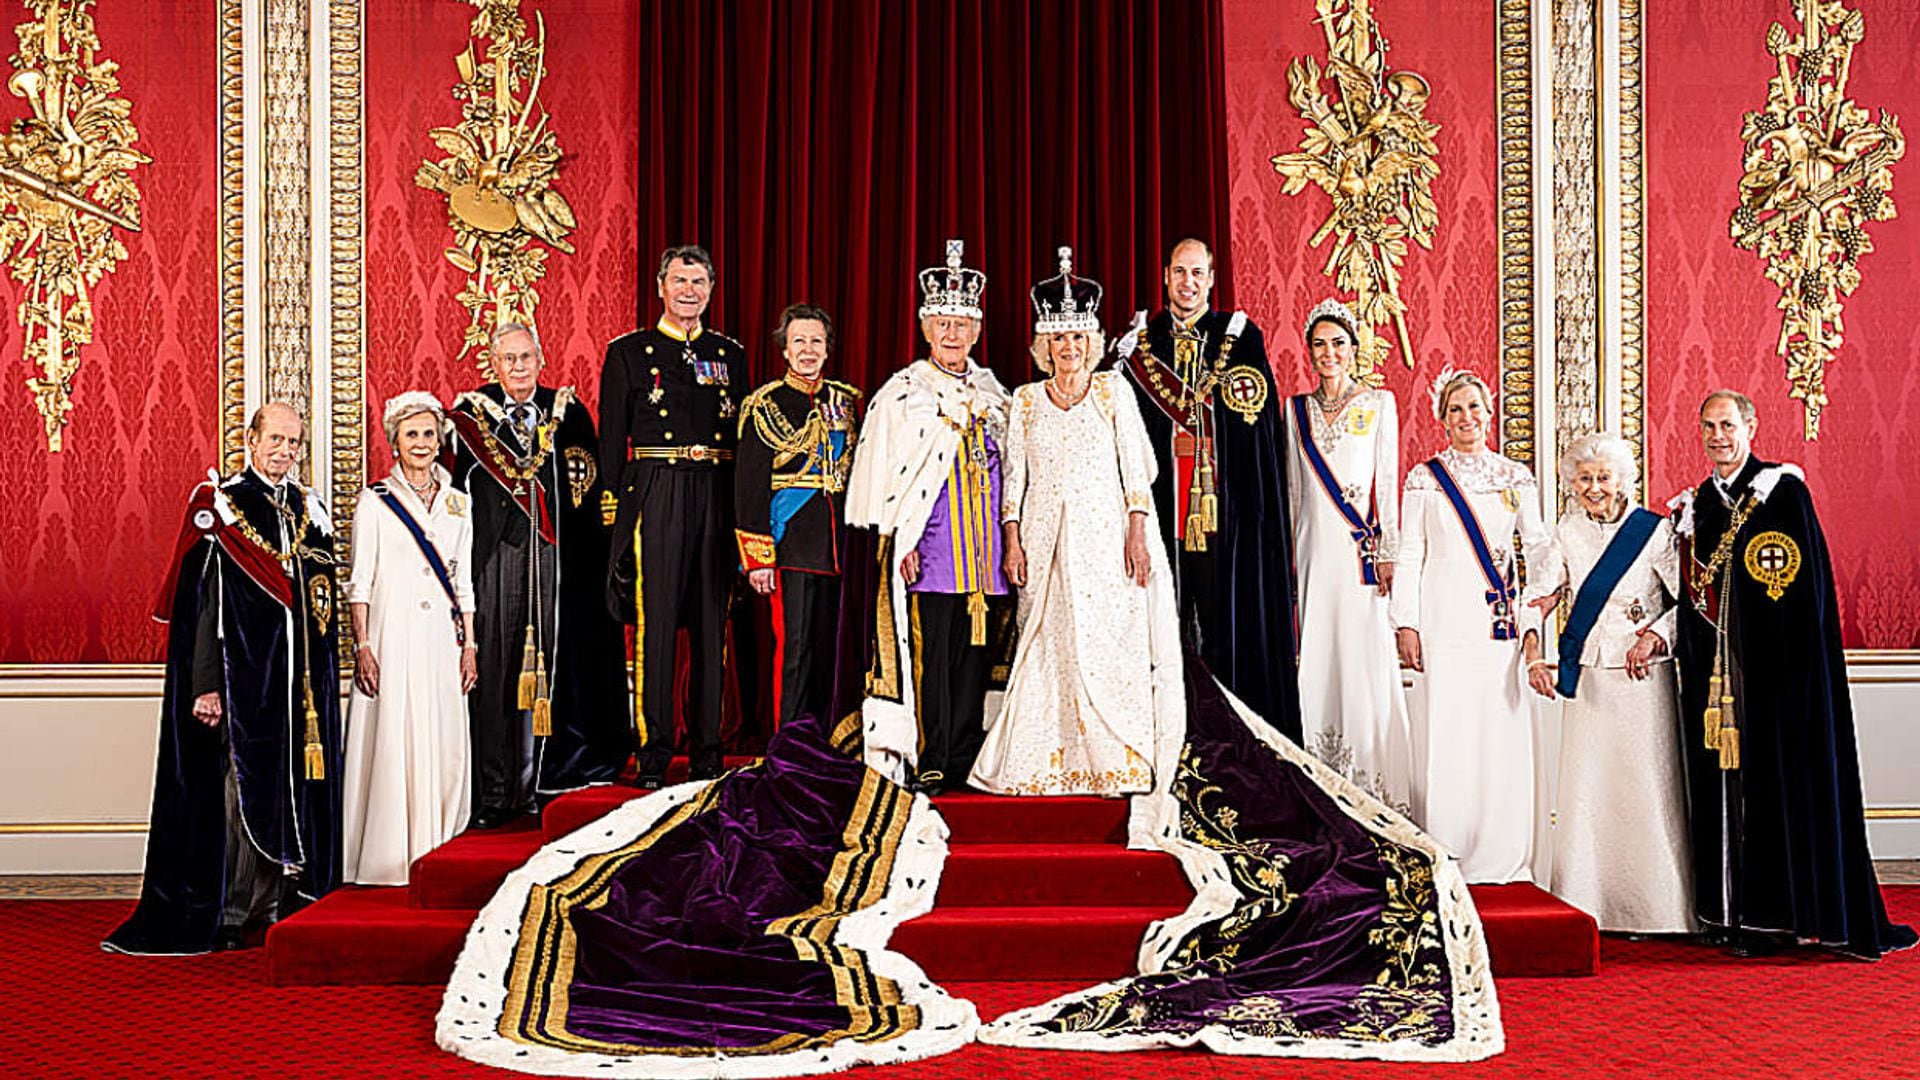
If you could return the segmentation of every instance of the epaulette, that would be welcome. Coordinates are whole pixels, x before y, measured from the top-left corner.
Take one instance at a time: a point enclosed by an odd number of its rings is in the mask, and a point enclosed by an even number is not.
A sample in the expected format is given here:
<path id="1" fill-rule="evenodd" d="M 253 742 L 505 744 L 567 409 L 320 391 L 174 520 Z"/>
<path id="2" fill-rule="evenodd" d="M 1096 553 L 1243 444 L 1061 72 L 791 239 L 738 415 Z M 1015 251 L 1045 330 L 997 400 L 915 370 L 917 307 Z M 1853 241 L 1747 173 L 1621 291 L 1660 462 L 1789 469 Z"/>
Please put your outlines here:
<path id="1" fill-rule="evenodd" d="M 784 384 L 784 379 L 776 379 L 762 385 L 751 392 L 740 402 L 737 426 L 737 437 L 744 438 L 748 424 L 762 408 L 769 407 L 772 390 Z"/>
<path id="2" fill-rule="evenodd" d="M 822 384 L 833 388 L 856 399 L 863 398 L 863 392 L 857 387 L 852 384 L 841 380 L 830 378 L 824 378 Z"/>

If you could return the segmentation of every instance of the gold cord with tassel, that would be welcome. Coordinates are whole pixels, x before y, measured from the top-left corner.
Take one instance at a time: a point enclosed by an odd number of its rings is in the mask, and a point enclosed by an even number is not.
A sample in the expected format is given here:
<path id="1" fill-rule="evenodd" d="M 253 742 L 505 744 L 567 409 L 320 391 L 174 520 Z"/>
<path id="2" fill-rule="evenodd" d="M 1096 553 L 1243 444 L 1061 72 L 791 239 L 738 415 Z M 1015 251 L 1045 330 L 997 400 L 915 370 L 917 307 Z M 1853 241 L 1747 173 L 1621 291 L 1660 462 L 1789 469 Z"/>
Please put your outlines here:
<path id="1" fill-rule="evenodd" d="M 1716 751 L 1719 747 L 1723 716 L 1720 704 L 1722 684 L 1722 675 L 1717 671 L 1710 677 L 1703 719 L 1703 742 L 1706 749 Z"/>
<path id="2" fill-rule="evenodd" d="M 987 642 L 987 623 L 986 619 L 988 608 L 984 592 L 976 590 L 969 594 L 968 607 L 971 623 L 970 645 L 975 646 L 984 646 Z"/>
<path id="3" fill-rule="evenodd" d="M 524 710 L 533 708 L 538 692 L 539 677 L 543 667 L 540 655 L 536 647 L 533 627 L 530 621 L 524 640 L 522 666 L 517 682 L 516 708 Z"/>
<path id="4" fill-rule="evenodd" d="M 325 780 L 325 756 L 320 737 L 319 719 L 313 696 L 310 677 L 303 677 L 305 716 L 304 749 L 305 778 L 310 781 Z"/>
<path id="5" fill-rule="evenodd" d="M 543 655 L 536 654 L 536 662 L 534 696 L 532 700 L 532 734 L 539 738 L 552 735 L 551 702 L 549 681 Z"/>

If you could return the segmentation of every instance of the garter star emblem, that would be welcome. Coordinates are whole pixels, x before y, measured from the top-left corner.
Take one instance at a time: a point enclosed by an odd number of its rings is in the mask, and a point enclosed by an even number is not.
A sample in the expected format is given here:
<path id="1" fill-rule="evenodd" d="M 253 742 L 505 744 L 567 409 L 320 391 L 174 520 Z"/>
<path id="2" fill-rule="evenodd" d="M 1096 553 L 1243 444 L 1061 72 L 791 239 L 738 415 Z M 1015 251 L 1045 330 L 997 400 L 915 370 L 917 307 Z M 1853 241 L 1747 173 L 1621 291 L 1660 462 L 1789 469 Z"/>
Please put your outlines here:
<path id="1" fill-rule="evenodd" d="M 1745 568 L 1753 579 L 1766 586 L 1769 599 L 1778 601 L 1796 577 L 1801 565 L 1801 555 L 1798 547 L 1792 538 L 1778 531 L 1768 531 L 1755 536 L 1747 545 L 1744 557 Z"/>
<path id="2" fill-rule="evenodd" d="M 1224 372 L 1222 384 L 1222 397 L 1225 404 L 1240 415 L 1246 423 L 1253 424 L 1268 399 L 1268 383 L 1255 368 L 1245 365 L 1237 365 Z"/>
<path id="3" fill-rule="evenodd" d="M 569 447 L 563 453 L 572 504 L 575 509 L 580 506 L 597 479 L 597 465 L 592 454 L 582 447 Z"/>

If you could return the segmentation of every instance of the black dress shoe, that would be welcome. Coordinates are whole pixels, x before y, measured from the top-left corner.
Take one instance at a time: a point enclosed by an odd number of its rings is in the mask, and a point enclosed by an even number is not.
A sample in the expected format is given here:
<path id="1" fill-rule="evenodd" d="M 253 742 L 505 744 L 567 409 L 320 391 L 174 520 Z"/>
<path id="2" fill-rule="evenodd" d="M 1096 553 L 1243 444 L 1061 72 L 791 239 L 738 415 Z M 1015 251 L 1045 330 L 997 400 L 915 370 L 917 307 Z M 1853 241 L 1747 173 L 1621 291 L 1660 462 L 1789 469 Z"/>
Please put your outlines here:
<path id="1" fill-rule="evenodd" d="M 625 781 L 632 787 L 645 791 L 659 791 L 664 785 L 664 779 L 659 776 L 638 776 L 630 781 Z"/>
<path id="2" fill-rule="evenodd" d="M 1726 952 L 1732 956 L 1745 959 L 1770 957 L 1780 953 L 1784 948 L 1786 943 L 1781 939 L 1773 935 L 1751 932 L 1741 932 L 1736 935 L 1728 946 Z"/>
<path id="3" fill-rule="evenodd" d="M 470 829 L 477 830 L 492 830 L 502 826 L 512 819 L 513 815 L 509 812 L 495 809 L 483 809 L 474 815 L 470 822 Z"/>
<path id="4" fill-rule="evenodd" d="M 249 947 L 243 927 L 222 926 L 217 929 L 212 945 L 212 952 L 240 951 Z"/>

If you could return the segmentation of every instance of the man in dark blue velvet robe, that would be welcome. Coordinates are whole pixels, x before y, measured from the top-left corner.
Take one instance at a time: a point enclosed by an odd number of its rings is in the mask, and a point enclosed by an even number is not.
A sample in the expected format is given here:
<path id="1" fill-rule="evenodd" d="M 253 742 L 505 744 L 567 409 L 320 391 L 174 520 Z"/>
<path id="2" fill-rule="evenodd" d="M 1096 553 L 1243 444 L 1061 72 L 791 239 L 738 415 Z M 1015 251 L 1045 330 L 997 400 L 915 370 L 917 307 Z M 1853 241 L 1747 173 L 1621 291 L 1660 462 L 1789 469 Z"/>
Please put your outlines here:
<path id="1" fill-rule="evenodd" d="M 1867 845 L 1854 727 L 1829 553 L 1803 476 L 1796 466 L 1765 463 L 1750 453 L 1756 412 L 1746 396 L 1724 389 L 1707 396 L 1700 413 L 1702 439 L 1714 471 L 1697 489 L 1674 500 L 1687 587 L 1676 648 L 1682 684 L 1681 720 L 1693 837 L 1697 912 L 1710 937 L 1744 956 L 1800 942 L 1817 943 L 1866 959 L 1916 943 L 1913 930 L 1889 923 Z"/>
<path id="2" fill-rule="evenodd" d="M 270 924 L 329 891 L 340 881 L 341 761 L 334 560 L 330 524 L 317 498 L 290 476 L 304 441 L 302 418 L 289 406 L 271 402 L 256 412 L 248 432 L 249 468 L 222 482 L 201 484 L 192 495 L 172 569 L 154 615 L 170 625 L 159 750 L 141 899 L 133 914 L 103 943 L 111 952 L 188 954 L 244 946 Z"/>
<path id="3" fill-rule="evenodd" d="M 1213 256 L 1206 243 L 1184 238 L 1171 248 L 1165 273 L 1168 308 L 1121 340 L 1122 367 L 1135 389 L 1159 469 L 1153 490 L 1165 547 L 1173 560 L 1183 639 L 1222 683 L 1265 720 L 1296 742 L 1301 738 L 1292 607 L 1294 587 L 1282 420 L 1260 328 L 1243 314 L 1212 310 Z"/>

